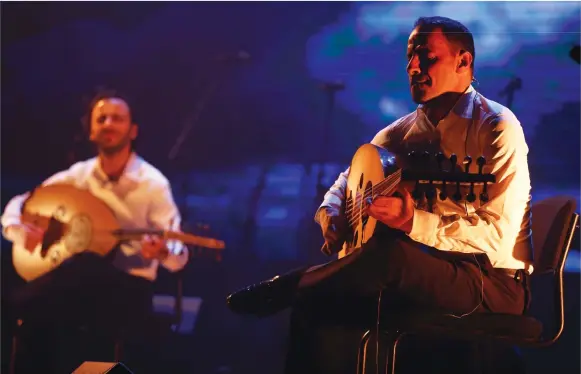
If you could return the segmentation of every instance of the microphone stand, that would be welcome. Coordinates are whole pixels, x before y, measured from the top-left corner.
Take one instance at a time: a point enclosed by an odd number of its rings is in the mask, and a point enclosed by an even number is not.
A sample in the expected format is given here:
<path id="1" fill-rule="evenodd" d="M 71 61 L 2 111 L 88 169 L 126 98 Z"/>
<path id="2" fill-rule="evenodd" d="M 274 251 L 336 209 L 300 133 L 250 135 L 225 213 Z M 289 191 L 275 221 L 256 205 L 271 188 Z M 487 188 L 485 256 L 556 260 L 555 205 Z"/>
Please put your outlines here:
<path id="1" fill-rule="evenodd" d="M 220 77 L 212 80 L 202 95 L 201 99 L 197 101 L 193 111 L 190 116 L 186 118 L 181 132 L 176 139 L 176 140 L 168 155 L 168 159 L 171 161 L 175 160 L 184 142 L 192 129 L 198 122 L 200 117 L 208 102 L 212 97 L 222 82 L 222 77 L 220 74 Z"/>
<path id="2" fill-rule="evenodd" d="M 329 151 L 329 142 L 332 126 L 332 116 L 335 104 L 335 97 L 337 92 L 345 89 L 345 85 L 340 82 L 325 82 L 320 85 L 320 89 L 326 93 L 327 97 L 327 104 L 323 127 L 323 132 L 322 136 L 323 140 L 322 156 L 318 157 L 321 161 L 321 167 L 318 174 L 317 181 L 317 192 L 327 188 L 329 186 L 323 186 L 322 182 L 324 174 L 324 166 L 327 161 L 329 161 L 328 155 Z"/>
<path id="3" fill-rule="evenodd" d="M 580 56 L 581 52 L 581 47 L 580 45 L 576 45 L 570 50 L 569 55 L 573 60 L 579 64 L 581 64 L 581 60 Z"/>
<path id="4" fill-rule="evenodd" d="M 503 90 L 499 92 L 500 97 L 506 96 L 507 97 L 507 101 L 506 105 L 508 109 L 512 109 L 512 105 L 514 100 L 514 96 L 516 91 L 521 89 L 522 87 L 522 82 L 521 78 L 517 77 L 516 77 L 511 80 Z"/>
<path id="5" fill-rule="evenodd" d="M 221 70 L 220 73 L 212 79 L 203 92 L 200 99 L 196 103 L 194 109 L 184 122 L 182 129 L 168 155 L 168 159 L 174 172 L 179 170 L 175 162 L 183 144 L 192 130 L 199 121 L 201 115 L 207 104 L 212 98 L 224 80 L 224 75 Z M 222 66 L 229 66 L 238 65 L 239 62 L 243 62 L 249 59 L 249 54 L 240 55 L 236 58 L 218 57 L 213 60 L 215 64 Z M 185 201 L 180 202 L 182 203 L 178 203 L 178 208 L 182 215 L 182 220 L 186 226 L 190 219 Z M 189 179 L 186 175 L 180 184 L 181 193 L 187 195 L 189 191 Z"/>
<path id="6" fill-rule="evenodd" d="M 183 143 L 192 129 L 197 123 L 208 102 L 213 96 L 221 84 L 224 78 L 224 74 L 218 74 L 218 76 L 211 80 L 208 86 L 202 95 L 201 99 L 197 101 L 193 111 L 190 116 L 186 118 L 185 123 L 182 129 L 168 155 L 168 158 L 171 162 L 175 160 L 180 150 Z M 250 59 L 250 55 L 244 51 L 240 51 L 238 54 L 232 57 L 228 56 L 219 56 L 214 59 L 214 63 L 221 66 L 236 66 L 248 61 Z"/>

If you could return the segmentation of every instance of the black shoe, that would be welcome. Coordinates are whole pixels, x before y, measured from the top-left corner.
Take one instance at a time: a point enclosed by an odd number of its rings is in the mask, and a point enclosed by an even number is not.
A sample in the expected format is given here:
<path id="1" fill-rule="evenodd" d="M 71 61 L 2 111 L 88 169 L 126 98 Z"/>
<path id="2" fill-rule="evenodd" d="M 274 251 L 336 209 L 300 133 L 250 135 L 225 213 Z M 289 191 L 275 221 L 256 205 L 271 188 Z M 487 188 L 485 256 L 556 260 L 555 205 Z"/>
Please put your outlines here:
<path id="1" fill-rule="evenodd" d="M 268 280 L 252 285 L 233 293 L 227 297 L 227 303 L 230 309 L 237 314 L 252 315 L 263 317 L 274 314 L 292 305 L 297 295 L 299 282 L 303 274 L 309 268 L 302 268 L 283 275 L 274 277 Z"/>

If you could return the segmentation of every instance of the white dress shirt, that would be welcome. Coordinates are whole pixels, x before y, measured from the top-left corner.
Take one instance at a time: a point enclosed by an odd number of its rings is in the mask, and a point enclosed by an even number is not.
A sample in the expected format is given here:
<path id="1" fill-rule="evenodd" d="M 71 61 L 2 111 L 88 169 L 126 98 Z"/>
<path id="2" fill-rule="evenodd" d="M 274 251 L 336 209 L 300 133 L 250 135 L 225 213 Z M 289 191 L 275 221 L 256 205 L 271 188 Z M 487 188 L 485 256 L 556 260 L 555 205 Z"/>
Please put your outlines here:
<path id="1" fill-rule="evenodd" d="M 70 183 L 79 188 L 86 189 L 106 203 L 113 211 L 122 228 L 153 228 L 171 230 L 180 230 L 181 217 L 173 198 L 169 181 L 160 171 L 137 155 L 132 154 L 121 177 L 115 182 L 110 181 L 101 168 L 98 158 L 77 162 L 68 169 L 55 174 L 44 181 L 43 185 L 58 183 Z M 131 241 L 126 244 L 122 244 L 113 261 L 114 266 L 129 273 L 152 281 L 156 279 L 159 260 L 148 260 L 140 255 L 140 241 Z M 8 226 L 20 223 L 21 207 L 28 195 L 28 193 L 12 198 L 6 206 L 1 219 L 4 237 L 11 241 L 17 240 L 11 232 L 6 230 Z M 177 271 L 183 268 L 188 260 L 188 250 L 181 242 L 173 240 L 166 243 L 170 255 L 160 263 L 170 271 Z"/>
<path id="2" fill-rule="evenodd" d="M 481 154 L 488 160 L 482 171 L 496 176 L 496 183 L 488 185 L 489 202 L 483 203 L 478 197 L 482 188 L 475 187 L 477 200 L 471 203 L 464 200 L 457 202 L 449 198 L 443 201 L 437 198 L 431 212 L 417 204 L 414 210 L 413 227 L 408 236 L 415 241 L 440 250 L 468 253 L 486 253 L 495 268 L 524 269 L 531 274 L 533 256 L 531 222 L 531 187 L 527 157 L 528 149 L 520 122 L 510 110 L 499 104 L 484 97 L 470 86 L 447 116 L 435 126 L 429 121 L 421 105 L 413 112 L 397 120 L 376 134 L 371 143 L 386 149 L 397 157 L 406 154 L 411 150 L 442 151 L 447 158 L 454 153 L 458 156 L 457 166 L 463 170 L 462 161 L 467 154 L 473 159 L 469 172 L 478 173 L 477 159 Z M 325 196 L 321 208 L 327 206 L 336 208 L 342 206 L 349 168 L 341 174 Z"/>

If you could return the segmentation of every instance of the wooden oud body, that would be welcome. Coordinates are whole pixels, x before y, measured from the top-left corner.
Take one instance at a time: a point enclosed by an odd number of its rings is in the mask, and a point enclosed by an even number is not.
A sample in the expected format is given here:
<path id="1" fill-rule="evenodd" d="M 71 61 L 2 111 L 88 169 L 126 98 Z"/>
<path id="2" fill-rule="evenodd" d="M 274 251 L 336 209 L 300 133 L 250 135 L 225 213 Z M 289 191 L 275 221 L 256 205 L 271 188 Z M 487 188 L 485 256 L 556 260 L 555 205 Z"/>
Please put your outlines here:
<path id="1" fill-rule="evenodd" d="M 112 210 L 103 202 L 89 192 L 67 184 L 57 184 L 36 188 L 24 204 L 22 214 L 22 222 L 36 225 L 46 230 L 44 241 L 37 245 L 31 253 L 19 243 L 13 243 L 13 262 L 16 272 L 28 282 L 48 272 L 61 265 L 63 261 L 80 252 L 89 251 L 105 256 L 117 245 L 118 239 L 110 233 L 119 228 L 116 218 Z"/>
<path id="2" fill-rule="evenodd" d="M 362 210 L 365 203 L 365 198 L 370 196 L 374 186 L 378 184 L 391 174 L 398 170 L 396 163 L 395 157 L 386 150 L 372 144 L 364 144 L 357 150 L 352 159 L 347 180 L 347 186 L 345 196 L 345 201 L 346 217 L 350 225 L 350 231 L 344 244 L 342 249 L 338 255 L 339 258 L 343 257 L 350 253 L 353 249 L 361 246 L 365 243 L 372 237 L 376 230 L 378 223 L 376 219 L 362 214 Z"/>

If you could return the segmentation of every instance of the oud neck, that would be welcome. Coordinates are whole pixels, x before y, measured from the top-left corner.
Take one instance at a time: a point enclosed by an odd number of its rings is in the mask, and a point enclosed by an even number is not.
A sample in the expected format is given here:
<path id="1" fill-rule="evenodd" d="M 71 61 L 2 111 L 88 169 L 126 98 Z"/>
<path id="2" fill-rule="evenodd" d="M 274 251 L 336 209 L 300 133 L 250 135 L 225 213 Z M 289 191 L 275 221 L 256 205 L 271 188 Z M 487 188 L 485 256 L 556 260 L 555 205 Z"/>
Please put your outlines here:
<path id="1" fill-rule="evenodd" d="M 166 232 L 164 230 L 154 229 L 121 229 L 117 230 L 114 230 L 112 233 L 117 239 L 122 241 L 131 240 L 140 240 L 143 236 L 148 235 L 164 237 L 166 236 Z"/>
<path id="2" fill-rule="evenodd" d="M 211 238 L 203 237 L 180 232 L 154 229 L 119 229 L 112 232 L 113 235 L 120 240 L 140 240 L 145 235 L 152 235 L 161 237 L 165 240 L 177 240 L 187 245 L 193 245 L 216 249 L 225 249 L 225 244 L 223 241 Z"/>

